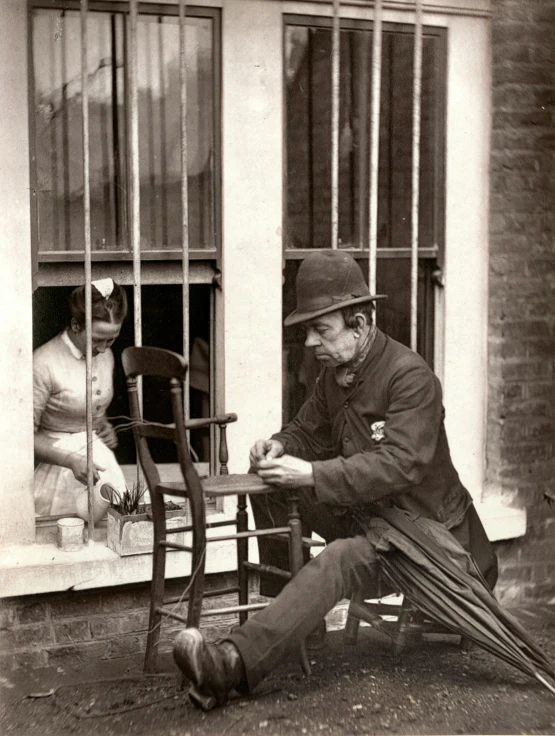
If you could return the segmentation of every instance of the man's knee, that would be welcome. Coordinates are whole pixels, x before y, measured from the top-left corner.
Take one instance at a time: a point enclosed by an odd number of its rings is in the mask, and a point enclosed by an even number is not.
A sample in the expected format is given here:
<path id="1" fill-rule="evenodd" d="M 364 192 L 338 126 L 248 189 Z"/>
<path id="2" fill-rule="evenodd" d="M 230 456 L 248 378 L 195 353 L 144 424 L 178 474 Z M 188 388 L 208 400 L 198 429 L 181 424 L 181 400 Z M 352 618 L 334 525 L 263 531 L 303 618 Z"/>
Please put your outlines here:
<path id="1" fill-rule="evenodd" d="M 316 558 L 327 573 L 334 574 L 342 579 L 343 587 L 343 592 L 346 597 L 350 596 L 357 588 L 365 589 L 370 581 L 377 575 L 377 558 L 374 548 L 363 535 L 342 539 L 338 539 L 328 544 Z"/>

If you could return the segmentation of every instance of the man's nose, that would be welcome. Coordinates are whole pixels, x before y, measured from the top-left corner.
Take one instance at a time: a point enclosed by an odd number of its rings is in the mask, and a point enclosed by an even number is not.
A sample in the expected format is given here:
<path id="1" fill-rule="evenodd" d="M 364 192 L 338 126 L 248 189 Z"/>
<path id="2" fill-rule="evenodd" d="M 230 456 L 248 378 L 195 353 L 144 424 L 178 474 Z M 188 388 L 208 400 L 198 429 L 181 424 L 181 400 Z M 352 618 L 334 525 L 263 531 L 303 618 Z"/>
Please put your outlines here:
<path id="1" fill-rule="evenodd" d="M 105 344 L 102 344 L 94 346 L 93 350 L 97 352 L 98 353 L 104 353 L 106 349 L 106 345 Z"/>
<path id="2" fill-rule="evenodd" d="M 308 348 L 315 347 L 319 344 L 318 336 L 315 330 L 308 330 L 306 334 L 304 345 Z"/>

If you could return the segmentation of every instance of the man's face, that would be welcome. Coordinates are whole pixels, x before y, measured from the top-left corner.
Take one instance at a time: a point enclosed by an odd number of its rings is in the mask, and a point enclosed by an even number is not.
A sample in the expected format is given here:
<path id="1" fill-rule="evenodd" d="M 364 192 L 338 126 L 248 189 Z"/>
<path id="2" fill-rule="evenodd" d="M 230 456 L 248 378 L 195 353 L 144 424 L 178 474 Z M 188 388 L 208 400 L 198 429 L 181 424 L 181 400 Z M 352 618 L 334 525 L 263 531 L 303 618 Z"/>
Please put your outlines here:
<path id="1" fill-rule="evenodd" d="M 317 359 L 327 367 L 335 367 L 351 361 L 358 350 L 359 340 L 355 334 L 355 330 L 346 326 L 341 311 L 335 311 L 313 319 L 303 325 L 306 332 L 305 346 L 312 349 Z"/>

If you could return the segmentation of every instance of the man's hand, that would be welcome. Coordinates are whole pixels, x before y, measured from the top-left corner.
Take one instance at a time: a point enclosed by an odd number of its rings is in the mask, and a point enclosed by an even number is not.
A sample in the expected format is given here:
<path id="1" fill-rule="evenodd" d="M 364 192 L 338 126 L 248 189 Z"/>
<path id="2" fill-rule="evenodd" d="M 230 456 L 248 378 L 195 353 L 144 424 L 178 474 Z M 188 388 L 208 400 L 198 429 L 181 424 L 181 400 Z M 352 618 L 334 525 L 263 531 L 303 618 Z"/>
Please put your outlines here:
<path id="1" fill-rule="evenodd" d="M 72 471 L 77 480 L 84 485 L 87 485 L 87 458 L 80 455 L 73 455 L 69 461 L 68 466 Z M 94 461 L 93 462 L 93 482 L 95 483 L 100 479 L 99 472 L 107 469 L 102 465 Z"/>
<path id="2" fill-rule="evenodd" d="M 291 488 L 310 487 L 314 486 L 314 477 L 311 463 L 296 457 L 288 455 L 283 455 L 280 457 L 260 460 L 256 466 L 258 475 L 266 482 L 283 488 Z"/>
<path id="3" fill-rule="evenodd" d="M 280 441 L 273 439 L 267 440 L 257 440 L 250 451 L 249 458 L 250 463 L 253 468 L 257 469 L 261 461 L 271 459 L 282 456 L 284 452 L 284 447 Z"/>
<path id="4" fill-rule="evenodd" d="M 98 437 L 103 441 L 105 445 L 111 449 L 115 449 L 118 445 L 118 441 L 116 433 L 112 425 L 107 419 L 103 423 L 96 427 L 96 432 Z"/>

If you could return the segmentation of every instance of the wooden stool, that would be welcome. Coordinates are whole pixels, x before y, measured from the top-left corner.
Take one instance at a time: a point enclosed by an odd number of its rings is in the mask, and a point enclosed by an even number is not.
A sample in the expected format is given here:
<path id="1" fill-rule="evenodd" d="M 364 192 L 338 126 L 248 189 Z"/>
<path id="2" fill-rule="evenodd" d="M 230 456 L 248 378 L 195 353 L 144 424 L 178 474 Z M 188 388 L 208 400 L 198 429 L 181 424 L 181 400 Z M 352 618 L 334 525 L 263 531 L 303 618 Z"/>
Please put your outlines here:
<path id="1" fill-rule="evenodd" d="M 357 643 L 359 625 L 361 620 L 366 622 L 375 629 L 387 635 L 392 640 L 393 652 L 395 656 L 399 656 L 405 647 L 409 639 L 414 636 L 421 638 L 427 634 L 442 636 L 448 635 L 457 636 L 451 630 L 437 622 L 429 619 L 413 604 L 405 596 L 400 604 L 364 601 L 360 594 L 355 594 L 352 598 L 349 605 L 347 620 L 344 631 L 344 640 L 346 644 L 353 645 Z M 463 650 L 468 651 L 471 642 L 464 637 L 460 637 L 460 645 Z M 393 621 L 388 617 L 396 617 Z"/>

